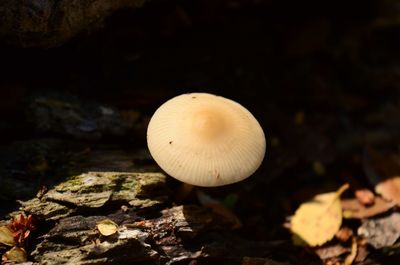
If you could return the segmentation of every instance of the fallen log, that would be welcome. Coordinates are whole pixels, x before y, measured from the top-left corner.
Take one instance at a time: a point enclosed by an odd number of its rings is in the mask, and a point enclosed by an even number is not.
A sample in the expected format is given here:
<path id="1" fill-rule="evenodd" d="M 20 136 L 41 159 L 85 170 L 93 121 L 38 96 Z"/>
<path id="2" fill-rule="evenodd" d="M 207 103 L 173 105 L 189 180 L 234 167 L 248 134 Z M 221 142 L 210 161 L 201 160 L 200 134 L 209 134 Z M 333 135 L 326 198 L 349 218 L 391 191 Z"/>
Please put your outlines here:
<path id="1" fill-rule="evenodd" d="M 40 198 L 23 201 L 19 210 L 9 215 L 15 218 L 20 215 L 33 216 L 36 229 L 25 243 L 28 259 L 33 264 L 190 264 L 238 264 L 290 264 L 291 255 L 282 255 L 281 252 L 297 253 L 288 242 L 258 242 L 247 240 L 235 234 L 230 220 L 208 208 L 195 205 L 176 205 L 169 200 L 171 192 L 167 184 L 167 177 L 161 173 L 101 172 L 87 172 L 67 179 L 52 188 Z M 274 255 L 287 259 L 279 262 L 273 259 Z M 2 248 L 0 252 L 3 256 L 7 248 Z M 99 226 L 106 224 L 105 230 Z M 6 225 L 7 220 L 0 223 Z M 295 260 L 296 253 L 291 258 Z"/>

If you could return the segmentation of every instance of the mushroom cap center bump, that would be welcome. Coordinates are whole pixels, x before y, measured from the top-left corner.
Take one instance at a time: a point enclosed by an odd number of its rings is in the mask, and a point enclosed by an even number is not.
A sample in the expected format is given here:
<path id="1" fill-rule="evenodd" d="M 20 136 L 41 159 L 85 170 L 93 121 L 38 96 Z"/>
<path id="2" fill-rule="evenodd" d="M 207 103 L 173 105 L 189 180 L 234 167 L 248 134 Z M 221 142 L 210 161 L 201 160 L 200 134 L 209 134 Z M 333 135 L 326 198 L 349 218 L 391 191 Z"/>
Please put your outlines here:
<path id="1" fill-rule="evenodd" d="M 217 138 L 221 136 L 225 133 L 226 127 L 226 117 L 224 117 L 224 114 L 217 110 L 213 109 L 208 109 L 200 111 L 193 114 L 193 118 L 191 124 L 193 132 L 198 138 L 205 140 L 211 140 Z"/>

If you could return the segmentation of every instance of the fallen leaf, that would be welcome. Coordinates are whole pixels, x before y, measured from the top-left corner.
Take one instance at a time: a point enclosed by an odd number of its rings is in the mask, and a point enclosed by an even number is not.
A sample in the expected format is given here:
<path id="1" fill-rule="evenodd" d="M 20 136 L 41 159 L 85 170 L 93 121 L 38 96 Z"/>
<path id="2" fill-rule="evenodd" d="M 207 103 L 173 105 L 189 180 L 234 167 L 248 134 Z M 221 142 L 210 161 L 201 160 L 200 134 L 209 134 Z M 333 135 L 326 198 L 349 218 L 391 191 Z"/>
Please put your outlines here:
<path id="1" fill-rule="evenodd" d="M 105 236 L 109 236 L 115 234 L 118 230 L 118 226 L 116 223 L 109 219 L 105 219 L 97 223 L 97 228 L 101 234 Z"/>
<path id="2" fill-rule="evenodd" d="M 11 224 L 10 223 L 10 228 L 13 232 L 14 241 L 19 245 L 23 245 L 26 240 L 29 236 L 31 232 L 35 230 L 36 228 L 33 222 L 33 217 L 32 215 L 24 216 L 23 214 L 19 214 L 19 215 L 13 217 Z"/>
<path id="3" fill-rule="evenodd" d="M 375 191 L 379 194 L 380 194 L 385 198 L 389 200 L 391 200 L 395 202 L 400 206 L 400 176 L 395 176 L 397 177 L 390 178 L 385 180 L 381 182 L 375 186 Z"/>
<path id="4" fill-rule="evenodd" d="M 26 251 L 22 248 L 18 247 L 13 247 L 12 249 L 8 251 L 2 256 L 2 259 L 5 263 L 6 261 L 13 262 L 21 263 L 27 261 L 27 255 Z"/>
<path id="5" fill-rule="evenodd" d="M 389 247 L 393 245 L 397 241 L 400 236 L 400 213 L 394 212 L 389 215 L 377 218 L 367 219 L 363 220 L 362 224 L 357 231 L 358 235 L 364 237 L 370 245 L 377 249 L 385 247 Z"/>
<path id="6" fill-rule="evenodd" d="M 294 244 L 301 245 L 305 243 L 311 246 L 319 246 L 332 239 L 341 226 L 342 220 L 342 210 L 339 198 L 343 192 L 349 188 L 349 184 L 345 184 L 335 192 L 326 193 L 315 196 L 313 200 L 302 204 L 296 211 L 291 221 L 291 229 L 293 236 Z"/>
<path id="7" fill-rule="evenodd" d="M 13 235 L 13 231 L 9 228 L 6 226 L 0 226 L 0 243 L 4 244 L 5 245 L 11 246 L 15 245 L 14 237 Z"/>
<path id="8" fill-rule="evenodd" d="M 351 253 L 345 258 L 344 265 L 351 265 L 354 261 L 357 255 L 357 242 L 355 237 L 353 237 L 352 240 Z"/>
<path id="9" fill-rule="evenodd" d="M 336 257 L 338 257 L 341 255 L 350 251 L 349 249 L 344 247 L 340 244 L 336 244 L 336 245 L 329 246 L 325 246 L 319 247 L 314 250 L 321 260 L 324 260 Z"/>
<path id="10" fill-rule="evenodd" d="M 359 219 L 372 217 L 379 214 L 386 212 L 397 204 L 395 202 L 387 201 L 379 197 L 375 197 L 374 202 L 371 206 L 367 206 L 362 204 L 358 199 L 341 199 L 341 203 L 343 211 L 343 217 L 347 219 Z"/>
<path id="11" fill-rule="evenodd" d="M 384 198 L 395 202 L 400 206 L 400 155 L 392 153 L 386 154 L 382 154 L 373 149 L 370 147 L 365 150 L 364 156 L 364 170 L 371 183 L 375 188 L 375 192 L 379 194 Z"/>
<path id="12" fill-rule="evenodd" d="M 355 263 L 359 263 L 364 261 L 368 255 L 369 253 L 367 249 L 367 246 L 363 245 L 361 245 L 358 243 L 357 255 L 355 259 Z"/>

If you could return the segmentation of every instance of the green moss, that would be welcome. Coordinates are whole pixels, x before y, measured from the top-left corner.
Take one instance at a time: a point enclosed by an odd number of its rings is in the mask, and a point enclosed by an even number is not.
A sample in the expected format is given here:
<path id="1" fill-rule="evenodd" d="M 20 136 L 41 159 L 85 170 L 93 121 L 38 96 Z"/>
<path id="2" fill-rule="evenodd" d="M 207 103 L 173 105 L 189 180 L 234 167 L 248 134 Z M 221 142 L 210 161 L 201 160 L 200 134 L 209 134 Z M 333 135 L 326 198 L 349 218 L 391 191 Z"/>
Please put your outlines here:
<path id="1" fill-rule="evenodd" d="M 64 183 L 62 184 L 66 187 L 71 186 L 79 186 L 83 185 L 83 182 L 81 178 L 75 176 L 70 178 Z"/>
<path id="2" fill-rule="evenodd" d="M 134 190 L 138 185 L 137 181 L 133 179 L 132 180 L 125 182 L 122 183 L 120 190 L 123 191 L 130 190 Z"/>

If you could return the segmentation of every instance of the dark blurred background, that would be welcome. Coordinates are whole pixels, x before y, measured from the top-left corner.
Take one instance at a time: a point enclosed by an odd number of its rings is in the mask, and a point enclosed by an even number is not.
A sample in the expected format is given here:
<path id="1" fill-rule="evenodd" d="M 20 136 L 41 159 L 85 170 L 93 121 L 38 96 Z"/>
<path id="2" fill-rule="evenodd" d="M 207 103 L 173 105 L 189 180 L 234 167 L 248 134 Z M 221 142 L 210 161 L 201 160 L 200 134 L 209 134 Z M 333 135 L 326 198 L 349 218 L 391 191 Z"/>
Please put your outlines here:
<path id="1" fill-rule="evenodd" d="M 400 113 L 400 3 L 395 0 L 316 1 L 264 0 L 194 0 L 190 1 L 154 0 L 135 8 L 118 8 L 106 16 L 83 23 L 79 30 L 65 38 L 62 31 L 51 42 L 41 42 L 41 31 L 26 37 L 23 32 L 4 30 L 0 50 L 0 129 L 1 197 L 4 213 L 15 204 L 6 202 L 32 197 L 42 185 L 50 186 L 71 173 L 88 169 L 147 170 L 155 166 L 146 152 L 145 132 L 148 119 L 157 107 L 172 96 L 187 92 L 211 92 L 236 100 L 253 112 L 267 133 L 268 147 L 265 161 L 257 173 L 243 182 L 218 189 L 206 189 L 209 194 L 220 200 L 235 198 L 235 211 L 243 221 L 242 235 L 254 239 L 282 238 L 287 235 L 281 225 L 298 204 L 317 191 L 335 188 L 343 183 L 348 173 L 354 174 L 362 185 L 368 185 L 360 165 L 360 158 L 366 144 L 393 150 L 399 149 L 400 123 L 398 118 Z M 49 27 L 58 20 L 48 20 Z M 45 37 L 52 33 L 45 28 Z"/>
<path id="2" fill-rule="evenodd" d="M 350 96 L 374 96 L 376 105 L 397 90 L 396 67 L 399 54 L 398 1 L 298 1 L 248 0 L 212 1 L 206 0 L 184 1 L 156 1 L 147 1 L 140 9 L 121 9 L 104 18 L 100 25 L 87 25 L 69 39 L 57 41 L 49 45 L 36 43 L 34 38 L 21 41 L 25 48 L 18 47 L 20 43 L 11 38 L 14 45 L 1 45 L 1 86 L 3 92 L 2 113 L 15 113 L 15 109 L 23 96 L 35 92 L 61 91 L 115 105 L 122 108 L 140 108 L 150 112 L 161 102 L 172 95 L 189 91 L 208 91 L 226 95 L 239 101 L 258 113 L 263 113 L 266 104 L 281 104 L 283 110 L 292 111 L 297 108 L 321 108 L 320 111 L 340 111 L 341 106 L 337 106 L 335 100 L 343 90 Z"/>

